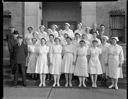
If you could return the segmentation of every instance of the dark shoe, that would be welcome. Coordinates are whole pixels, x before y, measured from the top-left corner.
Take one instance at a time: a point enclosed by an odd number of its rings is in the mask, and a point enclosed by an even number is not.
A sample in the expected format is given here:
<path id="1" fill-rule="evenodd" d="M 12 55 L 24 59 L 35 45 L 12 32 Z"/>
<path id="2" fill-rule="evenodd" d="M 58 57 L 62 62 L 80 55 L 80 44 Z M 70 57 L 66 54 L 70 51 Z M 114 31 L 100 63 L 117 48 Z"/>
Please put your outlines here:
<path id="1" fill-rule="evenodd" d="M 15 83 L 12 85 L 17 86 L 17 82 L 13 82 Z"/>
<path id="2" fill-rule="evenodd" d="M 24 82 L 23 85 L 25 88 L 27 86 Z"/>

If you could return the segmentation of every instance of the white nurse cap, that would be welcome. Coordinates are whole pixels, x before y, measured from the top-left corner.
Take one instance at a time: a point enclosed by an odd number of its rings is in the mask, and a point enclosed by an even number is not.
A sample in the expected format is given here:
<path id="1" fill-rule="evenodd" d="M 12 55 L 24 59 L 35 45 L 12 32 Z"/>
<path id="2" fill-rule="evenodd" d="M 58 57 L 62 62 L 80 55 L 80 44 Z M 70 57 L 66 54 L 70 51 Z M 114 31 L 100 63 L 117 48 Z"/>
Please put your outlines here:
<path id="1" fill-rule="evenodd" d="M 104 39 L 108 40 L 109 39 L 108 36 L 102 36 L 102 39 Z"/>
<path id="2" fill-rule="evenodd" d="M 70 26 L 70 24 L 68 23 L 66 23 L 64 24 Z"/>
<path id="3" fill-rule="evenodd" d="M 119 41 L 118 37 L 112 37 L 112 39 L 116 39 L 116 41 Z"/>

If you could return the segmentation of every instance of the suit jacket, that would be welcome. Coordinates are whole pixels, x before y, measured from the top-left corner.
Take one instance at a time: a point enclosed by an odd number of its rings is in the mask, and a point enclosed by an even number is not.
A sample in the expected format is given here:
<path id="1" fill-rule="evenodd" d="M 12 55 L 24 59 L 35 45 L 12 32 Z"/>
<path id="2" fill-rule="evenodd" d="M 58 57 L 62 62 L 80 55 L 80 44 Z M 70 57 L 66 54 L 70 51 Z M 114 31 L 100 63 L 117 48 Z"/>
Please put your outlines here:
<path id="1" fill-rule="evenodd" d="M 13 49 L 13 53 L 16 65 L 17 64 L 25 64 L 27 55 L 28 53 L 27 45 L 22 42 L 23 43 L 19 46 L 18 44 L 15 45 Z"/>
<path id="2" fill-rule="evenodd" d="M 13 34 L 7 34 L 6 37 L 8 43 L 8 47 L 10 54 L 13 52 L 13 46 L 18 42 L 14 39 Z"/>

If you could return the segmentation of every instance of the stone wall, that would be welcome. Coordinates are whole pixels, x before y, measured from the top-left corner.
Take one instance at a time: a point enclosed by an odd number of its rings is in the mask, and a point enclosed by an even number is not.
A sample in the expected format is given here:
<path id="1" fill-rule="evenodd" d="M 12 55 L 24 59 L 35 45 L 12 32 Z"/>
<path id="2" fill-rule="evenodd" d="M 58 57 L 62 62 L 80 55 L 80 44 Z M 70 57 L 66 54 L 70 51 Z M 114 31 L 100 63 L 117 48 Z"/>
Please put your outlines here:
<path id="1" fill-rule="evenodd" d="M 23 21 L 24 23 L 23 18 L 24 17 L 23 10 L 23 2 L 4 2 L 3 5 L 3 11 L 7 10 L 11 12 L 11 24 L 14 25 L 21 35 L 24 31 L 23 28 L 24 28 L 23 25 L 24 24 Z"/>

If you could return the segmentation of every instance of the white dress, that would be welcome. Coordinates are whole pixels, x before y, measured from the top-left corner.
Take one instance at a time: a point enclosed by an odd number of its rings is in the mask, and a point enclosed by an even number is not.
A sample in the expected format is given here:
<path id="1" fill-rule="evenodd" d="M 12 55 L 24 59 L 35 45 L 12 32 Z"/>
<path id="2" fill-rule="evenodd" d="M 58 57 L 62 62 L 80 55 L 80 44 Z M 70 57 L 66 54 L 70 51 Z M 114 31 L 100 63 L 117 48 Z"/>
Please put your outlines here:
<path id="1" fill-rule="evenodd" d="M 102 69 L 101 64 L 99 58 L 100 53 L 101 55 L 101 49 L 97 47 L 96 48 L 92 47 L 90 47 L 88 51 L 90 52 L 88 52 L 90 56 L 89 64 L 89 68 L 88 66 L 89 70 L 89 73 L 92 74 L 102 74 Z"/>
<path id="2" fill-rule="evenodd" d="M 39 54 L 37 58 L 36 68 L 35 73 L 40 73 L 38 74 L 46 73 L 44 74 L 49 73 L 48 68 L 47 55 L 49 51 L 49 47 L 45 45 L 46 46 L 39 46 L 38 48 L 38 52 Z"/>
<path id="3" fill-rule="evenodd" d="M 121 46 L 116 44 L 115 46 L 111 45 L 108 47 L 107 54 L 106 63 L 108 63 L 109 75 L 110 78 L 116 78 L 114 79 L 123 78 L 122 67 L 119 67 L 119 64 L 123 64 L 124 60 L 123 50 Z"/>
<path id="4" fill-rule="evenodd" d="M 32 33 L 26 33 L 25 36 L 25 38 L 27 45 L 31 45 L 32 44 L 32 40 L 33 36 Z"/>
<path id="5" fill-rule="evenodd" d="M 106 73 L 104 74 L 108 75 L 108 66 L 105 66 L 105 61 L 107 52 L 107 48 L 108 48 L 110 44 L 108 43 L 104 44 L 106 45 L 101 44 L 100 49 L 101 47 L 102 53 L 100 59 L 101 64 L 103 73 Z"/>
<path id="6" fill-rule="evenodd" d="M 74 38 L 74 34 L 72 30 L 70 29 L 68 30 L 64 30 L 62 31 L 63 35 L 66 33 L 67 33 L 69 37 Z"/>
<path id="7" fill-rule="evenodd" d="M 35 71 L 37 59 L 36 46 L 37 45 L 28 45 L 29 56 L 28 59 L 29 57 L 28 64 L 27 73 L 35 73 Z"/>
<path id="8" fill-rule="evenodd" d="M 62 46 L 61 45 L 57 45 L 55 44 L 51 47 L 50 52 L 50 58 L 52 65 L 50 67 L 50 73 L 53 74 L 57 74 L 57 75 L 61 74 L 61 69 L 62 55 L 61 57 L 62 50 Z"/>
<path id="9" fill-rule="evenodd" d="M 78 47 L 76 53 L 76 58 L 77 56 L 76 60 L 76 64 L 74 72 L 74 75 L 79 76 L 89 77 L 88 76 L 88 63 L 86 55 L 87 56 L 88 47 L 84 47 L 86 46 L 82 47 Z"/>
<path id="10" fill-rule="evenodd" d="M 74 45 L 72 44 L 68 45 L 63 46 L 63 51 L 62 52 L 64 55 L 62 61 L 62 70 L 61 68 L 62 73 L 73 73 L 74 71 L 74 67 L 73 63 L 74 59 Z"/>

